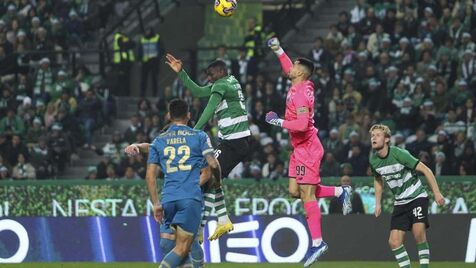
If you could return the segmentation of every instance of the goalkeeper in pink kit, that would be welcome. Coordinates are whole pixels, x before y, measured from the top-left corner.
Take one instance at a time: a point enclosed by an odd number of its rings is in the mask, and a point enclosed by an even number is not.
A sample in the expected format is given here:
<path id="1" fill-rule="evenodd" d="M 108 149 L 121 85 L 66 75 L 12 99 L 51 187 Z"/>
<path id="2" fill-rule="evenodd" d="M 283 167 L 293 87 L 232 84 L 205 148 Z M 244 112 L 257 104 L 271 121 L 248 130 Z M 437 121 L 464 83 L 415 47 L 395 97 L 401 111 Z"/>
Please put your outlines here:
<path id="1" fill-rule="evenodd" d="M 318 130 L 314 126 L 314 84 L 309 79 L 314 71 L 314 63 L 306 58 L 299 58 L 292 62 L 281 47 L 277 38 L 273 38 L 268 41 L 268 45 L 279 58 L 283 70 L 293 84 L 287 93 L 285 119 L 280 119 L 275 112 L 267 112 L 266 117 L 266 123 L 288 129 L 293 149 L 289 163 L 289 192 L 293 197 L 302 199 L 312 240 L 312 245 L 306 257 L 304 267 L 308 267 L 327 251 L 328 245 L 322 240 L 321 227 L 321 215 L 318 203 L 318 198 L 337 197 L 342 202 L 344 216 L 352 211 L 350 199 L 352 190 L 350 186 L 334 187 L 321 185 L 319 170 L 324 151 L 317 134 Z"/>

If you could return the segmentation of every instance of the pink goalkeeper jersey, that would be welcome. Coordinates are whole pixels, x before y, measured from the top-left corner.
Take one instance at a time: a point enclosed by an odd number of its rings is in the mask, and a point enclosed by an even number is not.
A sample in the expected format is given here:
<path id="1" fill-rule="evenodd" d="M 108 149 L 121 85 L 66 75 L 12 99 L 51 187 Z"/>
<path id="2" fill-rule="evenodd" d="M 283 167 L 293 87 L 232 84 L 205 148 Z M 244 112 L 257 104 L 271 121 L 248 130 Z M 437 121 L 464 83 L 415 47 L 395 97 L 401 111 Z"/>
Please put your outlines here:
<path id="1" fill-rule="evenodd" d="M 306 107 L 309 111 L 308 115 L 309 115 L 307 127 L 305 131 L 295 131 L 289 130 L 291 140 L 291 144 L 295 147 L 317 137 L 318 130 L 314 127 L 314 83 L 308 80 L 292 86 L 288 91 L 286 101 L 285 121 L 297 120 L 297 115 L 296 110 L 299 108 Z M 279 56 L 279 58 L 282 67 L 285 73 L 288 74 L 293 64 L 287 55 L 284 53 Z"/>

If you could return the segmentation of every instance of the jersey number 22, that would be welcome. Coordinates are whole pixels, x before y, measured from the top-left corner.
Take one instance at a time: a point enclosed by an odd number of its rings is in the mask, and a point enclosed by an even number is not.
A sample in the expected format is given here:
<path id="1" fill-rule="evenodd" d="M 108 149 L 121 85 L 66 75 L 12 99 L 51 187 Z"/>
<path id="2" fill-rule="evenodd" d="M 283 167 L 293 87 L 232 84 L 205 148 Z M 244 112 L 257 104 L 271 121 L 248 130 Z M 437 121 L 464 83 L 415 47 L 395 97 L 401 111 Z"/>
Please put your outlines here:
<path id="1" fill-rule="evenodd" d="M 166 162 L 166 172 L 169 173 L 173 173 L 179 171 L 187 171 L 192 169 L 191 165 L 185 165 L 185 162 L 189 159 L 190 155 L 190 147 L 185 145 L 181 145 L 176 151 L 176 147 L 169 146 L 164 148 L 164 155 L 168 157 L 168 159 Z M 177 154 L 182 156 L 180 160 L 178 162 L 178 166 L 171 166 L 172 163 L 177 155 Z"/>

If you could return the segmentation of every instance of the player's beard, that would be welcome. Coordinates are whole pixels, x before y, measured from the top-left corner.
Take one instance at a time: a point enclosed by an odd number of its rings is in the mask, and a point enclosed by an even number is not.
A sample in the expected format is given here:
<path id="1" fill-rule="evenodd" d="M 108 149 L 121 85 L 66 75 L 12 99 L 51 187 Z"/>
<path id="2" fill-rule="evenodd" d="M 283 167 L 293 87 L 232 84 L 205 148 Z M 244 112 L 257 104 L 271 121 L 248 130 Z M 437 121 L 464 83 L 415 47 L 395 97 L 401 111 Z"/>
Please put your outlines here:
<path id="1" fill-rule="evenodd" d="M 378 152 L 379 151 L 383 149 L 384 149 L 385 145 L 385 143 L 380 146 L 376 147 L 373 148 L 373 149 Z"/>

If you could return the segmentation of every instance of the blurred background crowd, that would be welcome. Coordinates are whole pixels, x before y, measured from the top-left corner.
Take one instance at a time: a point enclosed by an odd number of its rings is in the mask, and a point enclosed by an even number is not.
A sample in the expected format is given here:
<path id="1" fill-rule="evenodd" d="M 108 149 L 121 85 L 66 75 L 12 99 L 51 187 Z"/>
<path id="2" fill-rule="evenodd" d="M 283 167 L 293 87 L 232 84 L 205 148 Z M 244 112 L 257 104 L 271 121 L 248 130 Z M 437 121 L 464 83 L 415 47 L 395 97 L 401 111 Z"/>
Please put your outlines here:
<path id="1" fill-rule="evenodd" d="M 408 150 L 431 168 L 438 175 L 474 175 L 476 171 L 475 143 L 476 45 L 476 4 L 466 0 L 357 0 L 354 9 L 340 13 L 326 36 L 315 36 L 312 51 L 292 51 L 314 61 L 317 68 L 312 79 L 315 85 L 315 101 L 314 119 L 326 152 L 321 165 L 321 176 L 369 176 L 368 157 L 371 150 L 368 129 L 376 122 L 387 124 L 392 130 L 392 144 Z M 108 12 L 117 12 L 93 1 L 74 1 L 19 0 L 0 2 L 0 68 L 16 68 L 15 75 L 3 75 L 0 84 L 0 178 L 27 179 L 41 179 L 54 177 L 78 158 L 78 150 L 90 150 L 103 157 L 99 164 L 89 167 L 86 179 L 140 179 L 145 177 L 146 156 L 128 158 L 122 153 L 124 146 L 131 143 L 152 141 L 166 124 L 165 113 L 168 101 L 179 96 L 190 104 L 192 116 L 191 127 L 198 119 L 208 100 L 193 98 L 177 78 L 170 86 L 154 90 L 154 96 L 160 91 L 159 97 L 140 99 L 126 131 L 113 130 L 112 139 L 103 144 L 94 142 L 94 132 L 112 126 L 117 109 L 114 95 L 127 95 L 127 90 L 110 89 L 103 79 L 92 74 L 85 65 L 73 69 L 62 53 L 23 57 L 21 51 L 59 51 L 74 50 L 87 41 L 96 24 L 107 24 Z M 287 131 L 265 124 L 264 116 L 270 110 L 284 116 L 285 99 L 290 83 L 283 75 L 274 80 L 270 66 L 279 64 L 277 59 L 266 60 L 264 43 L 269 34 L 261 31 L 255 20 L 250 18 L 247 35 L 237 57 L 231 56 L 224 44 L 217 49 L 216 58 L 227 62 L 230 72 L 241 81 L 250 121 L 254 152 L 229 175 L 235 179 L 273 180 L 286 176 L 290 147 Z M 133 47 L 128 45 L 125 51 L 133 53 L 138 60 L 144 60 L 147 42 L 142 39 Z M 205 130 L 217 141 L 217 123 L 211 120 Z M 159 43 L 150 57 L 158 59 L 163 55 L 163 46 Z M 203 71 L 197 79 L 200 84 L 207 84 L 206 77 Z M 158 43 L 154 34 L 151 30 L 145 37 Z M 128 66 L 118 64 L 118 72 L 127 72 Z M 248 40 L 255 40 L 257 45 L 247 46 Z M 142 85 L 141 96 L 147 90 Z M 17 57 L 7 57 L 15 52 Z M 126 54 L 129 61 L 133 54 Z M 158 73 L 153 69 L 152 77 Z"/>

